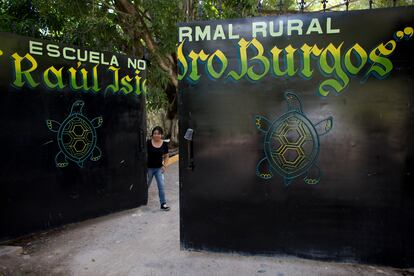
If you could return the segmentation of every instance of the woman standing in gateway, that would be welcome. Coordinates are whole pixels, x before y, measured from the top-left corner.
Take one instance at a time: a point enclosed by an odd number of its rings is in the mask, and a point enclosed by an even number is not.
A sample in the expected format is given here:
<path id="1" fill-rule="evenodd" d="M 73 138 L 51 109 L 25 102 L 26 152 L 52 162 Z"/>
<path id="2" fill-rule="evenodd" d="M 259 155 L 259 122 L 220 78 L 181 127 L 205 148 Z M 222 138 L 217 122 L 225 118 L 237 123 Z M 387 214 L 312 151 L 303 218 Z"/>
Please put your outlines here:
<path id="1" fill-rule="evenodd" d="M 169 211 L 170 207 L 168 206 L 166 201 L 164 188 L 165 184 L 164 174 L 167 166 L 169 157 L 168 152 L 168 143 L 162 140 L 163 133 L 163 129 L 159 126 L 157 126 L 152 129 L 151 139 L 147 141 L 147 150 L 148 182 L 148 188 L 150 187 L 153 177 L 155 176 L 158 188 L 161 209 L 165 211 Z"/>

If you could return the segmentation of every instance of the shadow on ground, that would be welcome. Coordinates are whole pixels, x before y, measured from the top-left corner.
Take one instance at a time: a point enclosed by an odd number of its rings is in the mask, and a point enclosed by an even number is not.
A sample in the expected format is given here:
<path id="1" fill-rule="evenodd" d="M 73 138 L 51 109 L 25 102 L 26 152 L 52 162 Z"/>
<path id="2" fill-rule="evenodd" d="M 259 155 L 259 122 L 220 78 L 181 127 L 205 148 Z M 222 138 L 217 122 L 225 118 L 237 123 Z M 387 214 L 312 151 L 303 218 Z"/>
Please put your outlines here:
<path id="1" fill-rule="evenodd" d="M 166 212 L 159 210 L 158 194 L 155 181 L 150 188 L 148 205 L 133 209 L 78 223 L 72 224 L 46 232 L 33 235 L 15 242 L 23 248 L 7 254 L 0 255 L 0 275 L 186 275 L 350 275 L 414 275 L 414 270 L 400 270 L 391 268 L 350 264 L 321 262 L 281 256 L 272 257 L 204 252 L 181 251 L 179 241 L 178 162 L 169 167 L 166 177 L 166 195 L 172 211 Z"/>

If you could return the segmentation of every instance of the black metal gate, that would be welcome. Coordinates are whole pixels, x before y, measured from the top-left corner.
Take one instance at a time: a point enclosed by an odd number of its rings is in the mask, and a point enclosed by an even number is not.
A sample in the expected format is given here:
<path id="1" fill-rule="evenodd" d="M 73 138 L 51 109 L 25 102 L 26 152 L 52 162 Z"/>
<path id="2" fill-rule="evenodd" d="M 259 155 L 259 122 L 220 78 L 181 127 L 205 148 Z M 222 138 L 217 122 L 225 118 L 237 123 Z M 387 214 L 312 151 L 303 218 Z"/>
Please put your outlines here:
<path id="1" fill-rule="evenodd" d="M 414 7 L 347 12 L 306 14 L 181 24 L 178 53 L 180 76 L 180 137 L 186 137 L 180 143 L 180 228 L 182 248 L 187 248 L 254 253 L 288 254 L 320 259 L 354 261 L 407 267 L 414 265 L 414 193 L 413 178 L 414 141 L 413 48 Z M 289 24 L 301 25 L 303 29 L 289 32 Z M 287 25 L 276 28 L 280 21 Z M 257 30 L 253 37 L 253 24 Z"/>
<path id="2" fill-rule="evenodd" d="M 0 33 L 1 42 L 0 49 L 0 182 L 0 211 L 2 223 L 0 230 L 0 239 L 6 239 L 59 225 L 145 204 L 147 199 L 145 147 L 146 120 L 144 90 L 145 69 L 143 63 L 132 58 L 128 64 L 128 57 L 90 49 L 83 49 L 48 41 Z"/>

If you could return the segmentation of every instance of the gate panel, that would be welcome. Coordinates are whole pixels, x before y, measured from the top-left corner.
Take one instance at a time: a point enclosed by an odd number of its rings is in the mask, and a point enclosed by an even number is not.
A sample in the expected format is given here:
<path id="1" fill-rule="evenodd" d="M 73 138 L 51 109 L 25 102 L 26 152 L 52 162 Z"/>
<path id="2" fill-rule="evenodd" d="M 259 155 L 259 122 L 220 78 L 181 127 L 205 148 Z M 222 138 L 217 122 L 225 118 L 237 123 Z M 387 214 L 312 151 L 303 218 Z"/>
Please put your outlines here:
<path id="1" fill-rule="evenodd" d="M 143 90 L 142 82 L 134 77 L 145 79 L 145 69 L 138 73 L 128 65 L 128 57 L 90 49 L 86 50 L 53 42 L 0 33 L 2 43 L 0 48 L 0 144 L 2 148 L 0 156 L 0 198 L 0 212 L 3 223 L 0 232 L 0 239 L 6 239 L 55 226 L 146 204 L 147 198 L 145 152 L 145 137 L 146 125 L 145 102 L 143 94 L 137 92 Z M 126 85 L 125 78 L 128 74 L 131 78 L 130 87 Z"/>
<path id="2" fill-rule="evenodd" d="M 180 25 L 178 56 L 180 73 L 180 133 L 182 138 L 189 128 L 194 130 L 192 140 L 183 140 L 180 144 L 180 199 L 181 243 L 183 248 L 205 249 L 217 251 L 237 251 L 251 253 L 287 254 L 320 259 L 353 261 L 398 266 L 412 266 L 414 262 L 413 240 L 414 220 L 414 193 L 412 176 L 414 151 L 413 112 L 414 97 L 412 91 L 414 77 L 412 48 L 413 40 L 412 35 L 414 8 L 398 8 L 381 10 L 308 14 L 208 22 L 196 22 Z M 280 21 L 285 25 L 279 29 Z"/>

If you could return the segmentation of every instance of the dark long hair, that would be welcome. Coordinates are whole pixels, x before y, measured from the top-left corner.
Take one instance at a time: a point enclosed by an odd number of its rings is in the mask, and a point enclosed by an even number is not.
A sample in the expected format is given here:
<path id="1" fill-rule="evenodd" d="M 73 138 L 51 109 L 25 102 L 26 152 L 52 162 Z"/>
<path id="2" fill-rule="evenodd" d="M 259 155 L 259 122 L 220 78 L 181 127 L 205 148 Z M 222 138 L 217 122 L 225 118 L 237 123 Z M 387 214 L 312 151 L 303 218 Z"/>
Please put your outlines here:
<path id="1" fill-rule="evenodd" d="M 155 131 L 158 131 L 162 136 L 163 134 L 163 130 L 160 126 L 156 126 L 152 129 L 151 136 L 153 136 Z"/>

